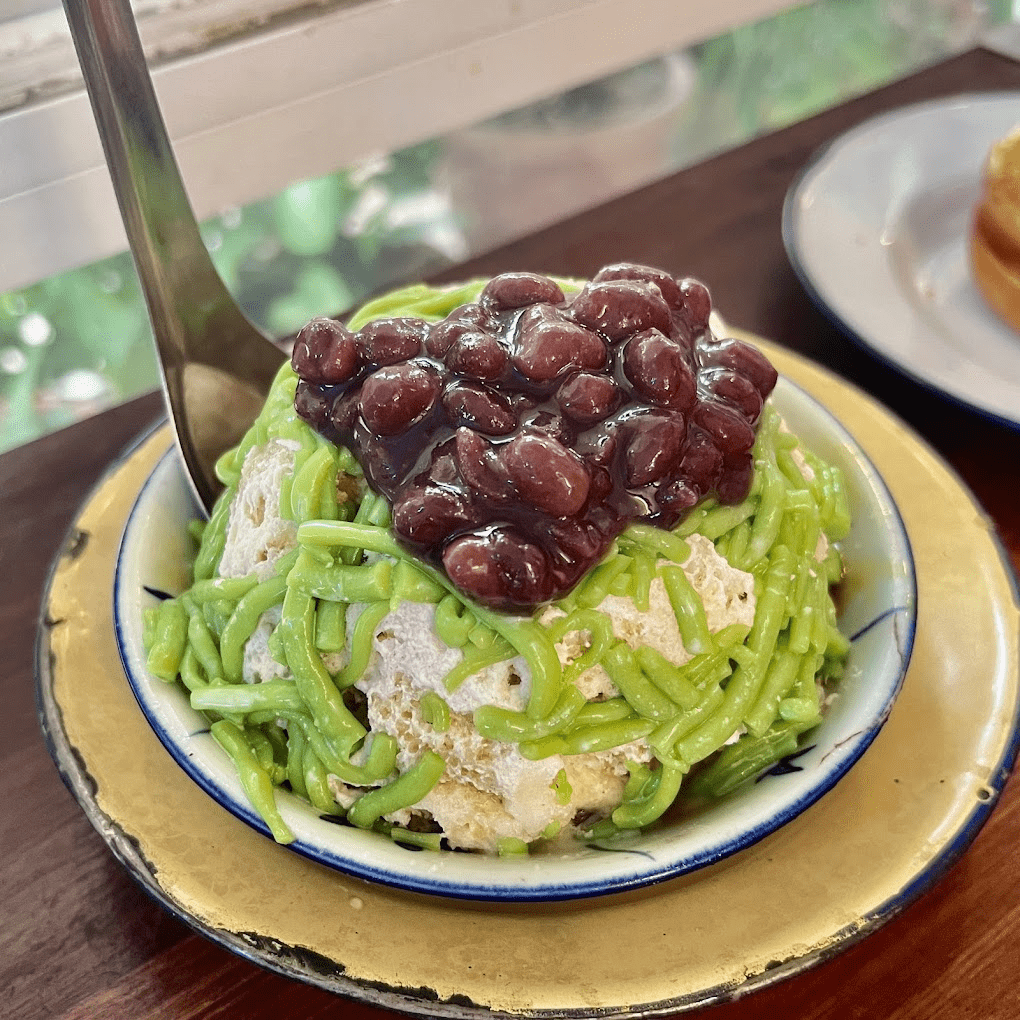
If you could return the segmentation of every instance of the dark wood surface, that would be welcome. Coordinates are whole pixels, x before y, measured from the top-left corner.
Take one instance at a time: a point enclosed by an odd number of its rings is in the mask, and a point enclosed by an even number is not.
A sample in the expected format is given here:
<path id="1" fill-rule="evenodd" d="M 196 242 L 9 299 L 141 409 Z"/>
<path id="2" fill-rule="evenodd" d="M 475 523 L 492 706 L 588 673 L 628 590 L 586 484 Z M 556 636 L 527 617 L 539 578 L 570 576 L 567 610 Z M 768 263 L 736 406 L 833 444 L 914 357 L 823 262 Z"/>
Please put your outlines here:
<path id="1" fill-rule="evenodd" d="M 79 505 L 112 458 L 162 409 L 155 393 L 0 457 L 0 692 L 5 734 L 0 746 L 0 1015 L 11 1018 L 312 1018 L 341 1016 L 369 1020 L 389 1015 L 267 973 L 195 935 L 147 898 L 106 847 L 62 784 L 41 739 L 34 703 L 33 655 L 38 611 L 49 566 Z M 998 425 L 929 393 L 853 345 L 811 304 L 788 263 L 779 233 L 783 194 L 816 147 L 877 112 L 917 100 L 966 91 L 1020 88 L 1020 64 L 976 49 L 798 125 L 746 145 L 443 274 L 448 278 L 522 268 L 585 276 L 606 262 L 632 259 L 703 278 L 729 320 L 827 364 L 881 399 L 937 448 L 972 488 L 995 522 L 1014 567 L 1020 569 L 1020 431 Z M 745 1000 L 707 1010 L 707 1020 L 744 1020 L 751 1017 L 891 1020 L 1014 1019 L 1020 1015 L 1020 783 L 1014 777 L 976 842 L 938 885 L 880 931 L 825 965 Z"/>

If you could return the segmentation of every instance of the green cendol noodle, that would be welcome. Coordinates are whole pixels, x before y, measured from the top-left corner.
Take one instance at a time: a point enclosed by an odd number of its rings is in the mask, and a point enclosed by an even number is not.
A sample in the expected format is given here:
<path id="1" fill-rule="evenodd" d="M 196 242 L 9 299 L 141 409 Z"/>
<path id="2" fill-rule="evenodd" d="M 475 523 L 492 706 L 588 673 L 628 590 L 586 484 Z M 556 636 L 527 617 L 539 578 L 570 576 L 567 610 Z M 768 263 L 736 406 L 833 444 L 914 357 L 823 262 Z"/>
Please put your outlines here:
<path id="1" fill-rule="evenodd" d="M 337 477 L 362 475 L 351 451 L 334 446 L 299 419 L 292 406 L 297 377 L 285 364 L 275 381 L 262 412 L 239 446 L 222 457 L 216 469 L 225 487 L 208 523 L 192 525 L 199 542 L 190 589 L 146 612 L 144 637 L 152 674 L 187 687 L 193 707 L 208 716 L 213 736 L 234 762 L 247 797 L 280 843 L 294 839 L 276 804 L 275 789 L 285 785 L 324 815 L 345 815 L 329 791 L 329 773 L 352 786 L 375 786 L 346 812 L 348 823 L 389 833 L 396 840 L 438 849 L 442 834 L 413 832 L 382 822 L 382 816 L 417 803 L 440 778 L 446 762 L 431 750 L 400 776 L 395 774 L 396 742 L 387 733 L 373 733 L 367 757 L 351 762 L 367 734 L 342 697 L 369 665 L 374 631 L 384 616 L 403 600 L 434 603 L 437 633 L 464 658 L 445 678 L 449 690 L 486 665 L 522 655 L 531 669 L 531 697 L 523 713 L 488 705 L 475 710 L 475 727 L 484 737 L 516 743 L 527 759 L 604 750 L 645 737 L 656 755 L 653 764 L 631 764 L 622 804 L 590 830 L 591 839 L 649 826 L 677 800 L 723 796 L 797 748 L 798 737 L 821 720 L 820 685 L 839 678 L 850 645 L 838 629 L 830 587 L 842 577 L 842 561 L 834 543 L 846 536 L 851 522 L 841 472 L 800 447 L 814 478 L 806 481 L 793 455 L 798 443 L 767 403 L 758 426 L 753 487 L 739 506 L 702 502 L 673 532 L 634 523 L 621 534 L 607 555 L 557 607 L 565 614 L 547 624 L 486 609 L 461 597 L 442 573 L 409 555 L 391 535 L 387 501 L 367 489 L 359 502 L 338 499 Z M 282 557 L 267 580 L 217 578 L 230 506 L 247 452 L 275 438 L 297 444 L 294 469 L 280 491 L 281 514 L 297 524 L 298 548 Z M 757 599 L 755 623 L 710 634 L 700 600 L 680 568 L 691 534 L 706 536 L 730 565 L 753 574 Z M 678 667 L 649 647 L 634 650 L 614 636 L 609 617 L 597 608 L 606 595 L 627 596 L 646 611 L 651 581 L 661 576 L 691 660 Z M 479 294 L 485 280 L 454 289 L 406 288 L 369 303 L 350 320 L 352 330 L 381 316 L 413 315 L 433 322 Z M 247 684 L 242 679 L 243 648 L 264 612 L 277 605 L 283 614 L 269 647 L 294 677 Z M 621 692 L 619 697 L 590 704 L 571 681 L 598 662 Z M 581 629 L 591 637 L 582 657 L 562 668 L 554 647 L 564 634 Z M 354 604 L 364 606 L 350 635 L 348 663 L 333 677 L 320 654 L 342 650 L 347 642 L 346 612 Z M 434 692 L 421 700 L 427 722 L 440 731 L 449 725 L 449 706 Z M 501 855 L 527 852 L 520 839 L 500 841 Z M 569 804 L 570 789 L 561 770 L 555 794 Z M 829 551 L 821 564 L 814 558 L 822 534 Z"/>

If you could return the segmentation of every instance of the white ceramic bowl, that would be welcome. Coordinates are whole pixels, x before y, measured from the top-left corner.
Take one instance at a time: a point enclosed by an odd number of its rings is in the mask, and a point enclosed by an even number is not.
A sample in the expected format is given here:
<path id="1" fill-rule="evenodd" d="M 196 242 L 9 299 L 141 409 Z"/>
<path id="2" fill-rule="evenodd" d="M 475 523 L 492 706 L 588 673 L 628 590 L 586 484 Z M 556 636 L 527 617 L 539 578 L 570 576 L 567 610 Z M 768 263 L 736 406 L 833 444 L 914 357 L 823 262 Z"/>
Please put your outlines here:
<path id="1" fill-rule="evenodd" d="M 323 819 L 310 805 L 281 789 L 277 794 L 282 814 L 297 837 L 289 848 L 331 868 L 407 890 L 457 898 L 515 901 L 554 900 L 594 896 L 655 883 L 701 868 L 747 847 L 789 822 L 834 786 L 867 749 L 886 719 L 901 686 L 912 647 L 916 616 L 916 586 L 910 546 L 900 515 L 881 477 L 849 434 L 819 403 L 786 379 L 780 379 L 772 400 L 795 433 L 819 455 L 844 469 L 854 526 L 842 546 L 848 568 L 839 626 L 852 640 L 848 668 L 822 724 L 805 736 L 803 749 L 790 760 L 695 816 L 613 843 L 612 850 L 582 847 L 566 856 L 538 855 L 522 859 L 410 850 L 380 835 Z M 138 496 L 123 535 L 115 578 L 114 609 L 118 644 L 129 683 L 143 711 L 162 743 L 185 771 L 227 810 L 268 836 L 268 830 L 247 801 L 230 760 L 211 737 L 206 719 L 191 709 L 183 686 L 163 683 L 147 674 L 142 639 L 142 610 L 156 603 L 156 592 L 176 593 L 186 587 L 187 523 L 197 514 L 174 449 L 162 458 Z"/>

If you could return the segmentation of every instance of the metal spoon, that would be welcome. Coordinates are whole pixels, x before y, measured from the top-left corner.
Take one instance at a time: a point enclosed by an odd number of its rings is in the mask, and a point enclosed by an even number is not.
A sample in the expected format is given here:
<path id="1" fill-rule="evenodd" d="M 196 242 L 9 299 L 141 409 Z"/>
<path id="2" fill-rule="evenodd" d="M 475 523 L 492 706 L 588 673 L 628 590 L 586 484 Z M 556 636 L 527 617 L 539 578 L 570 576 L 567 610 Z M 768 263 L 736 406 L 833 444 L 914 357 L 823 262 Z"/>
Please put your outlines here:
<path id="1" fill-rule="evenodd" d="M 63 0 L 150 316 L 171 421 L 195 494 L 208 513 L 221 487 L 212 469 L 218 456 L 237 442 L 254 419 L 285 354 L 251 324 L 221 281 L 203 242 L 178 169 L 150 78 L 129 0 Z"/>

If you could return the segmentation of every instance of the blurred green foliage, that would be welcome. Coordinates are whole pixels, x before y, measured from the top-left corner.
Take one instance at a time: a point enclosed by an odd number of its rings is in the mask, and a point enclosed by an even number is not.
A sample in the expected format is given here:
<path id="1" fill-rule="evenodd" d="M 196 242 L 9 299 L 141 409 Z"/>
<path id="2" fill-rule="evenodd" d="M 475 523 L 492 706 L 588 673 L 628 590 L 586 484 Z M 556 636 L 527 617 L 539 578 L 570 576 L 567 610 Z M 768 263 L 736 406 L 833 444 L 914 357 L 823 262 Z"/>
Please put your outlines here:
<path id="1" fill-rule="evenodd" d="M 435 180 L 442 150 L 441 139 L 314 180 L 297 183 L 266 201 L 227 211 L 203 225 L 203 234 L 220 274 L 253 320 L 272 336 L 290 335 L 315 314 L 337 314 L 390 283 L 426 274 L 468 254 L 460 245 L 456 210 L 451 210 Z M 677 166 L 807 116 L 965 46 L 984 28 L 1010 20 L 1011 0 L 818 0 L 692 48 L 699 84 L 676 128 L 675 153 Z M 127 253 L 0 296 L 0 450 L 22 443 L 111 404 L 159 385 L 143 298 Z"/>
<path id="2" fill-rule="evenodd" d="M 969 45 L 987 28 L 1011 20 L 1013 0 L 819 0 L 713 39 L 693 49 L 699 68 L 699 90 L 687 134 L 681 133 L 681 141 L 703 131 L 713 138 L 717 148 L 794 122 L 882 84 Z"/>
<path id="3" fill-rule="evenodd" d="M 290 335 L 316 314 L 340 313 L 385 284 L 437 267 L 447 257 L 429 244 L 438 222 L 449 218 L 442 203 L 419 201 L 430 194 L 438 147 L 431 142 L 324 178 L 296 183 L 271 199 L 228 211 L 202 224 L 203 237 L 219 273 L 251 318 L 271 336 Z M 116 402 L 160 385 L 144 301 L 130 255 L 126 252 L 0 297 L 0 451 L 20 444 Z"/>

